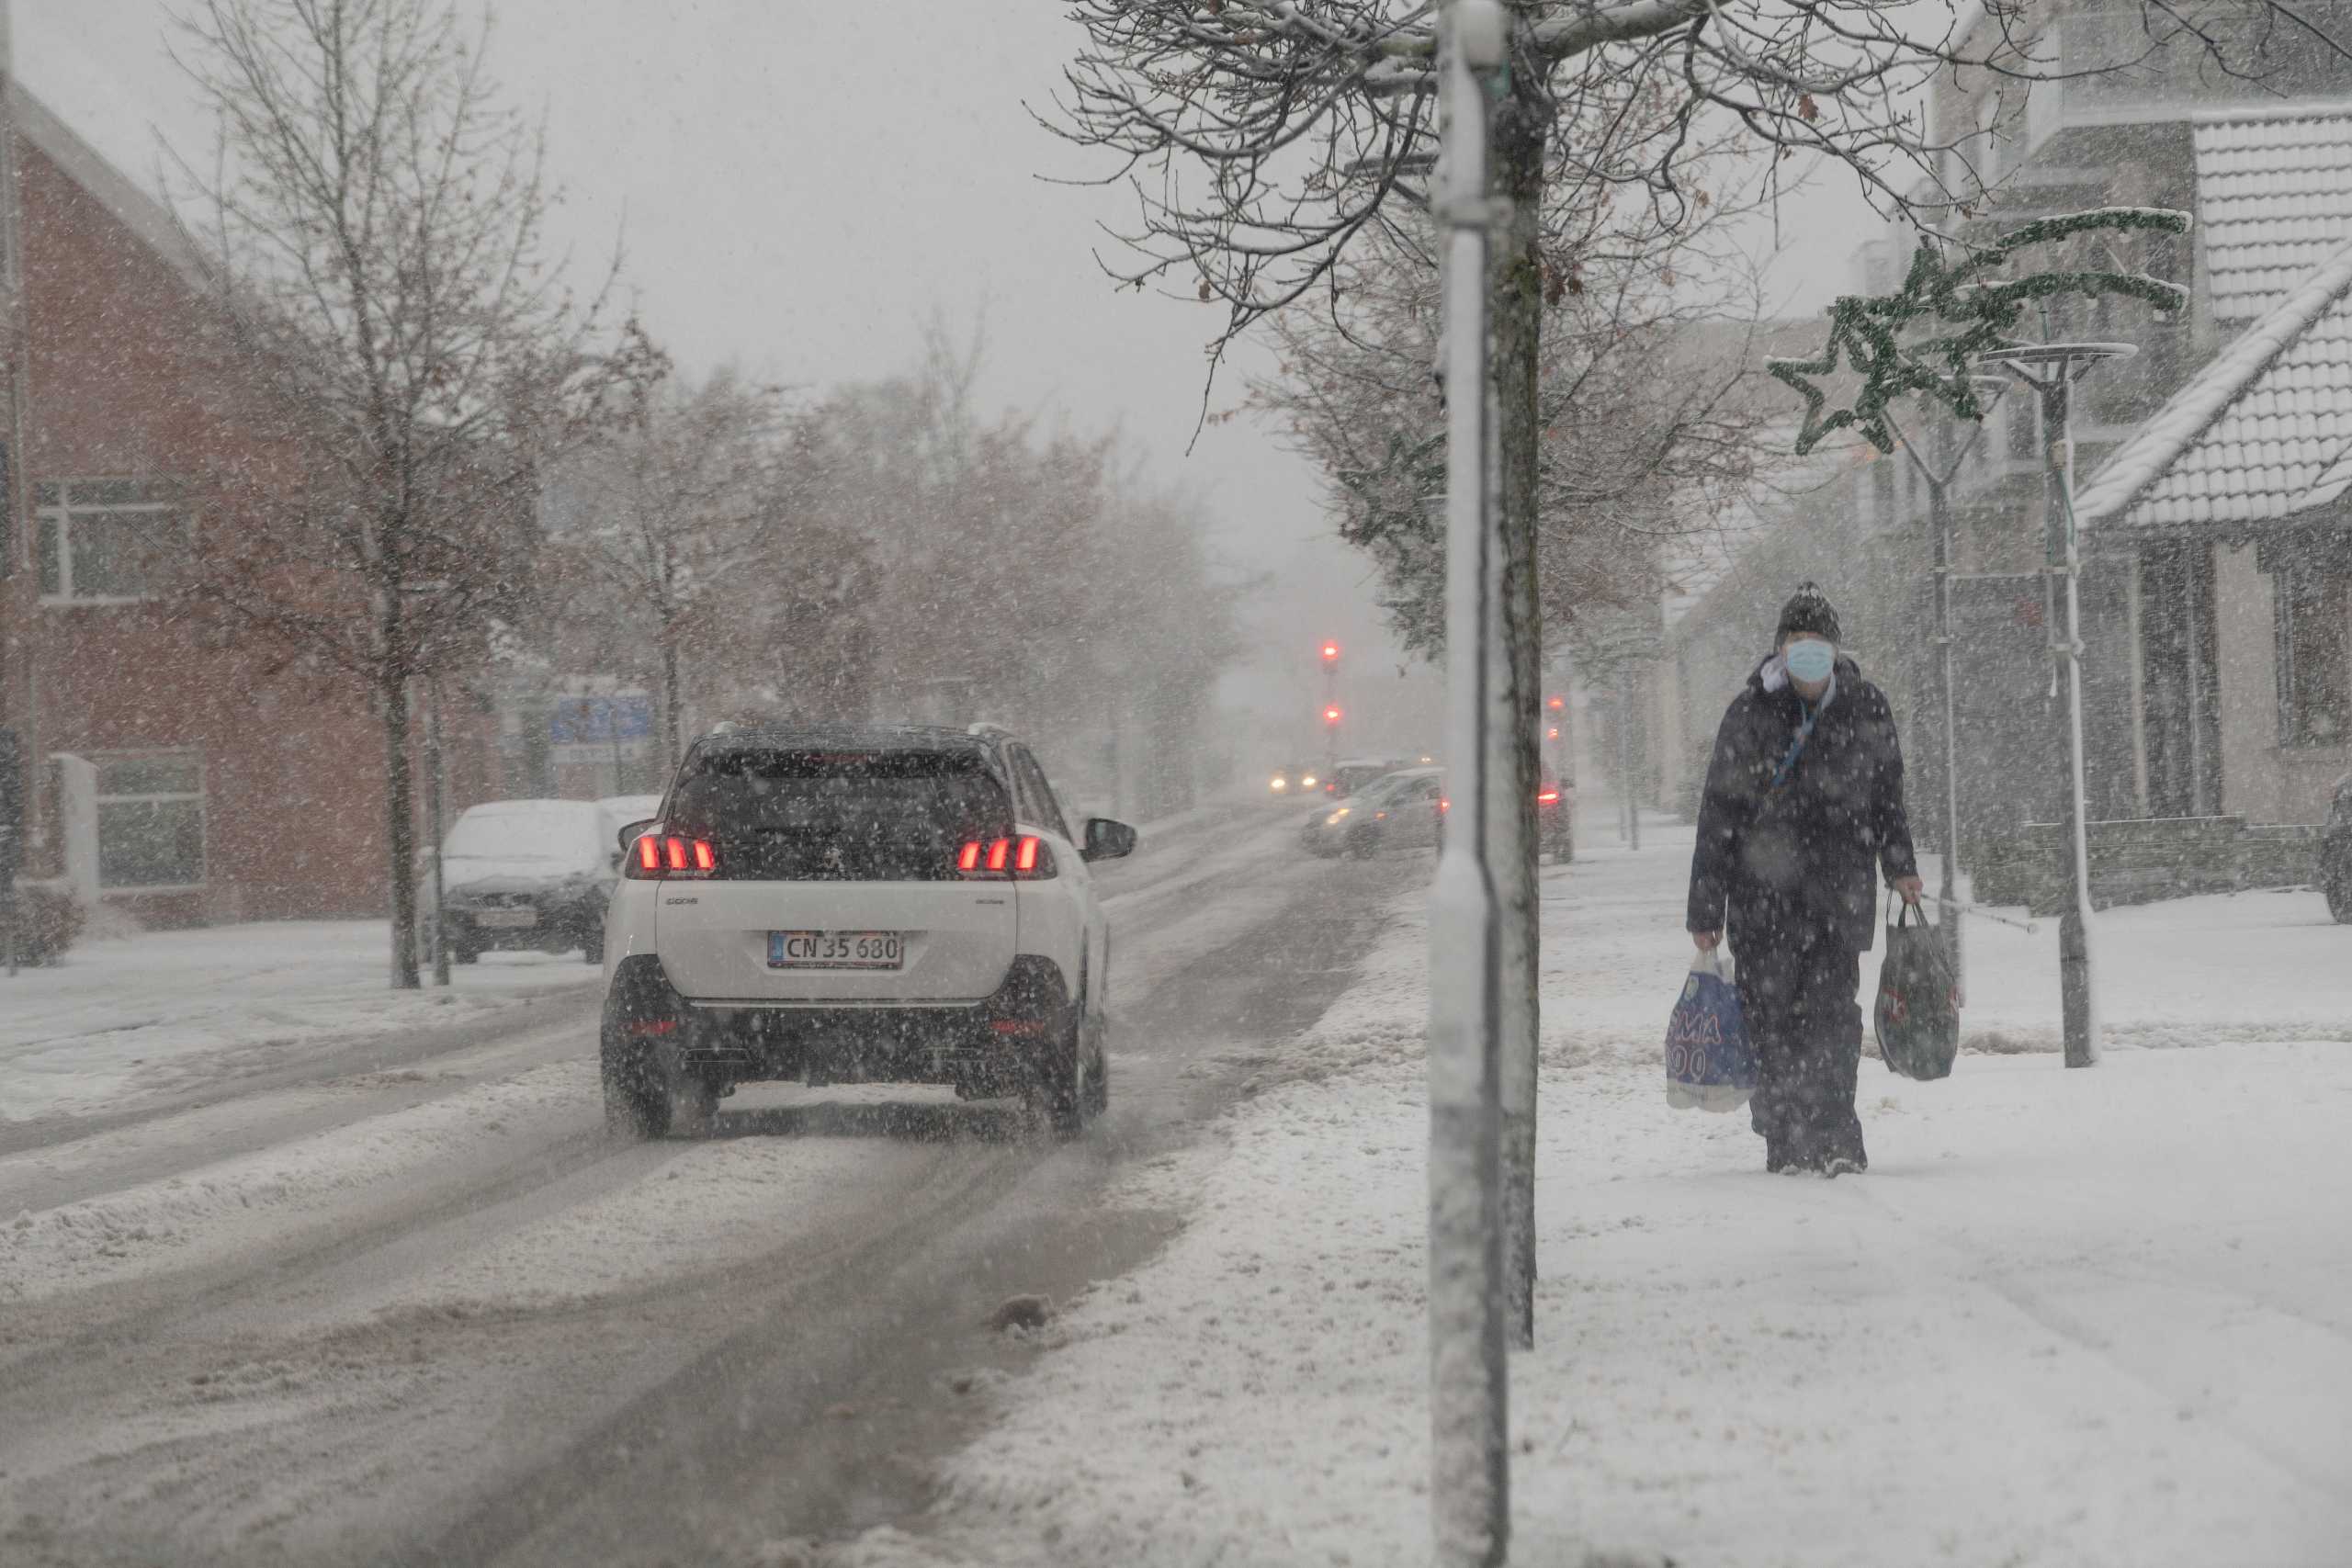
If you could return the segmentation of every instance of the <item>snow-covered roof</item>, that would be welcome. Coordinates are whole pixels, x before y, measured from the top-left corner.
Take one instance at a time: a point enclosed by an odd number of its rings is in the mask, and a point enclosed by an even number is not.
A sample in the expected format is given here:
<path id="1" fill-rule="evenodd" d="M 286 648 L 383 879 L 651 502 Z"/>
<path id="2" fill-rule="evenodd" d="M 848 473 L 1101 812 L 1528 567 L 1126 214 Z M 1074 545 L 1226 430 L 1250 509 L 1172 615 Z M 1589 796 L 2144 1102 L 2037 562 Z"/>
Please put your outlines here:
<path id="1" fill-rule="evenodd" d="M 2220 113 L 2200 117 L 2193 126 L 2199 224 L 2205 249 L 2211 308 L 2217 322 L 2248 321 L 2272 309 L 2293 286 L 2352 235 L 2352 103 L 2347 105 Z"/>
<path id="2" fill-rule="evenodd" d="M 2101 468 L 2076 498 L 2076 519 L 2085 528 L 2104 521 L 2127 529 L 2271 521 L 2330 502 L 2352 486 L 2352 243 L 2343 243 L 2166 402 Z"/>

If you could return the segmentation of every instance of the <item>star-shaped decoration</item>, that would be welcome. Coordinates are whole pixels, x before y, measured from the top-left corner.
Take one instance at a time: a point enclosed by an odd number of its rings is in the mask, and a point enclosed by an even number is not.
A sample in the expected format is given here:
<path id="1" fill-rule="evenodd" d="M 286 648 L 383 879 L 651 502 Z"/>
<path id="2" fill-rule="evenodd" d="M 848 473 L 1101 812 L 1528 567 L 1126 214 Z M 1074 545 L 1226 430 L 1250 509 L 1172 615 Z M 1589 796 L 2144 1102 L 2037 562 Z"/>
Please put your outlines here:
<path id="1" fill-rule="evenodd" d="M 1853 427 L 1881 452 L 1893 452 L 1896 435 L 1885 412 L 1894 399 L 1917 393 L 1936 399 L 1958 419 L 1980 421 L 1984 412 L 1970 373 L 1979 357 L 2013 340 L 2028 304 L 2062 294 L 2135 297 L 2168 313 L 2186 307 L 2186 290 L 2145 275 L 2109 270 L 2051 270 L 2012 279 L 1986 278 L 2019 250 L 2094 231 L 2187 231 L 2187 214 L 2163 209 L 2111 208 L 2028 222 L 1988 246 L 1968 246 L 1959 263 L 1949 265 L 1933 240 L 1922 240 L 1900 290 L 1891 296 L 1842 296 L 1832 308 L 1829 339 L 1819 357 L 1767 360 L 1768 371 L 1804 397 L 1807 407 L 1794 450 L 1803 456 L 1837 429 Z M 1810 378 L 1833 375 L 1847 359 L 1863 380 L 1850 405 L 1823 414 L 1827 394 Z M 1950 330 L 1905 344 L 1897 333 L 1927 320 Z"/>

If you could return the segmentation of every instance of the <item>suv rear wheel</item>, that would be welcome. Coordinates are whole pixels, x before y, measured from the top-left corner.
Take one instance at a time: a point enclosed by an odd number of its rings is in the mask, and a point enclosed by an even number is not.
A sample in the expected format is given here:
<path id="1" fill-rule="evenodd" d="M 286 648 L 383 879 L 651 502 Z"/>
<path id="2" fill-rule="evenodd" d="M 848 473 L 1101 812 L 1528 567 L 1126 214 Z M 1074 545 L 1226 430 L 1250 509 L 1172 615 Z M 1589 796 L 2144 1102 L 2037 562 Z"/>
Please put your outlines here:
<path id="1" fill-rule="evenodd" d="M 670 1130 L 673 1102 L 646 1043 L 628 1038 L 608 1021 L 600 1034 L 600 1064 L 606 1126 L 616 1135 L 647 1139 L 662 1138 Z"/>
<path id="2" fill-rule="evenodd" d="M 1088 1116 L 1088 1087 L 1085 1056 L 1085 1032 L 1082 1010 L 1032 1058 L 1028 1065 L 1023 1098 L 1032 1113 L 1042 1118 L 1050 1131 L 1057 1137 L 1073 1138 L 1081 1133 Z"/>

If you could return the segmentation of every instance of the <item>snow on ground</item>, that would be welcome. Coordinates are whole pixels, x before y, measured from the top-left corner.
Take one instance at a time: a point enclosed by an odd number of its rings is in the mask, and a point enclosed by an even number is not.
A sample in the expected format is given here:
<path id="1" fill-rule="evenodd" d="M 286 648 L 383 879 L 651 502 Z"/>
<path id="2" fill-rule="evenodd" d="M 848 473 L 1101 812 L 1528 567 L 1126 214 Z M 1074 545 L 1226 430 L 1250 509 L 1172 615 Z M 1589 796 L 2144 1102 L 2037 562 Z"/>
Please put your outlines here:
<path id="1" fill-rule="evenodd" d="M 0 1219 L 0 1303 L 34 1301 L 65 1291 L 120 1283 L 152 1274 L 228 1262 L 307 1227 L 347 1226 L 372 1209 L 395 1205 L 413 1184 L 430 1179 L 519 1128 L 546 1119 L 591 1126 L 601 1115 L 601 1094 L 593 1060 L 542 1066 L 400 1111 L 98 1197 Z M 13 1166 L 38 1166 L 51 1156 L 38 1149 L 0 1159 L 0 1178 Z"/>
<path id="2" fill-rule="evenodd" d="M 396 994 L 387 990 L 388 929 L 382 921 L 290 921 L 239 924 L 87 942 L 70 951 L 57 968 L 27 969 L 0 982 L 0 1122 L 114 1111 L 207 1080 L 281 1066 L 309 1048 L 361 1036 L 440 1028 L 594 987 L 599 973 L 574 954 L 492 953 L 454 971 L 452 987 Z"/>
<path id="3" fill-rule="evenodd" d="M 1512 1359 L 1516 1561 L 1770 1565 L 2340 1563 L 2352 1513 L 2352 1153 L 2341 1133 L 2352 1106 L 2352 935 L 2301 893 L 2202 898 L 2101 917 L 2107 1004 L 2120 1036 L 2204 1049 L 2115 1049 L 2097 1071 L 2066 1072 L 2052 1055 L 1968 1054 L 1947 1082 L 1914 1085 L 1865 1060 L 1861 1100 L 1873 1168 L 1854 1179 L 1768 1177 L 1745 1119 L 1668 1109 L 1657 1042 L 1690 950 L 1679 931 L 1688 830 L 1547 874 L 1539 1348 Z M 1158 1261 L 1073 1305 L 1035 1371 L 1007 1391 L 1001 1425 L 952 1463 L 944 1504 L 920 1536 L 881 1530 L 836 1554 L 859 1568 L 916 1562 L 1417 1563 L 1427 1560 L 1421 922 L 1415 896 L 1351 993 L 1297 1045 L 1295 1075 L 1230 1116 L 1218 1142 L 1141 1172 L 1119 1201 L 1191 1206 L 1196 1220 Z M 2055 1038 L 2054 932 L 1987 934 L 1973 927 L 1971 1033 Z"/>

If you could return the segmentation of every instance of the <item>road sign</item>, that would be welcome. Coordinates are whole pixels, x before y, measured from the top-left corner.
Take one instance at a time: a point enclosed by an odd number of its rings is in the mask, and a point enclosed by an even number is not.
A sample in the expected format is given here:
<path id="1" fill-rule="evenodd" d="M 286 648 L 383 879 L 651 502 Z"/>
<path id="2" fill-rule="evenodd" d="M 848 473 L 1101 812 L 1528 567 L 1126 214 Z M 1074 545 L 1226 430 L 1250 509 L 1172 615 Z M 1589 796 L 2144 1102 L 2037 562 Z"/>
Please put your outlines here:
<path id="1" fill-rule="evenodd" d="M 625 692 L 606 694 L 560 696 L 554 699 L 549 719 L 552 759 L 558 765 L 640 759 L 650 754 L 653 744 L 652 703 L 649 693 Z"/>

